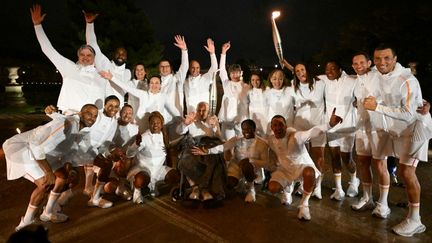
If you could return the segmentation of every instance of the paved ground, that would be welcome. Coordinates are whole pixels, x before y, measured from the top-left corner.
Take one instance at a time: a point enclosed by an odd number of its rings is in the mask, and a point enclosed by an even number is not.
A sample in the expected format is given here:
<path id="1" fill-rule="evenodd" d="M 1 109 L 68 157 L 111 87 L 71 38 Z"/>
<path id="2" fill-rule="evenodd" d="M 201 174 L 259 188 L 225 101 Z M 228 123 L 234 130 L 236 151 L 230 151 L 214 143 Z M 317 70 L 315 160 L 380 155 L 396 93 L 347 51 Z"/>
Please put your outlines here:
<path id="1" fill-rule="evenodd" d="M 231 193 L 220 208 L 207 209 L 200 205 L 196 208 L 184 207 L 182 202 L 173 202 L 166 187 L 162 186 L 160 197 L 147 199 L 143 205 L 136 205 L 116 198 L 114 207 L 107 209 L 90 208 L 86 206 L 87 197 L 80 193 L 76 195 L 64 211 L 70 217 L 70 221 L 60 224 L 43 223 L 49 230 L 49 237 L 52 242 L 288 242 L 346 242 L 350 241 L 363 242 L 432 242 L 432 200 L 431 181 L 432 163 L 420 163 L 418 173 L 422 187 L 422 205 L 421 210 L 422 220 L 427 228 L 426 232 L 411 238 L 405 238 L 391 233 L 391 228 L 406 216 L 406 209 L 396 205 L 405 202 L 404 188 L 392 187 L 389 196 L 389 200 L 392 213 L 389 219 L 382 220 L 372 217 L 369 212 L 353 212 L 349 206 L 358 198 L 347 198 L 340 202 L 330 200 L 332 180 L 329 166 L 327 164 L 323 187 L 323 200 L 312 199 L 310 203 L 312 218 L 310 222 L 296 220 L 297 206 L 300 198 L 294 197 L 293 206 L 282 206 L 276 197 L 260 191 L 257 185 L 257 203 L 247 204 L 243 202 L 244 195 L 240 193 Z M 20 216 L 24 214 L 33 185 L 24 179 L 7 182 L 3 151 L 0 150 L 0 242 L 4 242 L 18 224 Z M 14 134 L 16 127 L 26 130 L 40 124 L 47 119 L 41 115 L 0 117 L 0 142 Z M 378 189 L 374 188 L 375 199 Z"/>

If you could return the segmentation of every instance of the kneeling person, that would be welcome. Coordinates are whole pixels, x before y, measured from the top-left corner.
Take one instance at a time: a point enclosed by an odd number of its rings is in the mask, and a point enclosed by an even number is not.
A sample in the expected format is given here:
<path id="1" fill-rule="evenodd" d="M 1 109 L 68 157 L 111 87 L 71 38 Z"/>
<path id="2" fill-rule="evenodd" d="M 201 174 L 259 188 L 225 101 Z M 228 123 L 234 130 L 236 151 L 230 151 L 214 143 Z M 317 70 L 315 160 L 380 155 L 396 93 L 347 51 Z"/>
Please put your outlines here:
<path id="1" fill-rule="evenodd" d="M 311 220 L 308 201 L 313 190 L 316 178 L 321 174 L 314 164 L 304 144 L 312 138 L 319 136 L 329 128 L 341 123 L 342 119 L 334 114 L 336 110 L 334 108 L 329 124 L 316 126 L 306 131 L 297 131 L 291 127 L 287 127 L 285 118 L 279 115 L 274 116 L 271 121 L 271 128 L 273 132 L 268 141 L 270 149 L 276 154 L 279 165 L 275 172 L 273 172 L 269 183 L 268 188 L 271 193 L 278 193 L 298 179 L 303 178 L 303 183 L 304 191 L 299 208 L 298 217 L 300 219 Z"/>

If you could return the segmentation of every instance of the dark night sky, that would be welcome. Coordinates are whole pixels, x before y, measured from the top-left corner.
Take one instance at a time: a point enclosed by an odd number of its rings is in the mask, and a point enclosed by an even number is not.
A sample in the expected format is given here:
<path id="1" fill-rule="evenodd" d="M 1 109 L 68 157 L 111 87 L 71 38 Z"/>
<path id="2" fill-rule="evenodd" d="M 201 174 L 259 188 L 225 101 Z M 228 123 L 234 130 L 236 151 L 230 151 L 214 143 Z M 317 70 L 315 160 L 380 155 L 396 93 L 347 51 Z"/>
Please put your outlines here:
<path id="1" fill-rule="evenodd" d="M 273 46 L 271 35 L 270 15 L 272 10 L 276 9 L 282 11 L 282 16 L 278 18 L 277 22 L 282 38 L 285 57 L 291 62 L 306 60 L 326 46 L 334 44 L 337 39 L 337 33 L 342 26 L 351 20 L 363 18 L 364 13 L 378 7 L 384 7 L 390 3 L 394 4 L 399 1 L 384 0 L 380 1 L 365 0 L 361 1 L 327 0 L 216 0 L 159 0 L 155 1 L 143 0 L 136 0 L 137 5 L 142 8 L 155 29 L 156 39 L 165 46 L 164 55 L 171 59 L 179 59 L 179 50 L 173 46 L 173 35 L 178 34 L 185 35 L 191 58 L 197 59 L 205 65 L 209 63 L 208 56 L 203 46 L 207 37 L 212 37 L 215 41 L 218 55 L 221 45 L 226 41 L 231 41 L 232 46 L 228 58 L 228 63 L 232 63 L 241 58 L 251 59 L 262 65 L 272 65 L 276 63 L 276 57 Z M 29 8 L 33 1 L 25 0 L 18 1 L 4 1 L 0 10 L 0 28 L 4 31 L 0 40 L 0 51 L 10 56 L 19 53 L 19 58 L 41 53 L 36 40 L 29 14 Z M 67 31 L 60 28 L 66 20 L 64 16 L 64 1 L 54 0 L 41 1 L 43 9 L 48 15 L 44 23 L 47 33 L 56 48 L 55 33 L 59 31 Z"/>

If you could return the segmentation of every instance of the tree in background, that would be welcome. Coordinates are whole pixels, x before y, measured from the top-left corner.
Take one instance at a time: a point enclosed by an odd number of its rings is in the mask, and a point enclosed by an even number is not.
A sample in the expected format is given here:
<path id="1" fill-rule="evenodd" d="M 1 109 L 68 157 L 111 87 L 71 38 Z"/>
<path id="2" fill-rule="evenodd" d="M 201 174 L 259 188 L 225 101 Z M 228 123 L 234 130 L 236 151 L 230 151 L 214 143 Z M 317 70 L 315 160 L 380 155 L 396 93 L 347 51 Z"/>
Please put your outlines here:
<path id="1" fill-rule="evenodd" d="M 78 38 L 71 38 L 71 45 L 75 48 L 85 42 L 85 22 L 83 16 L 82 10 L 100 14 L 95 22 L 95 30 L 99 45 L 103 53 L 110 59 L 114 51 L 117 47 L 124 46 L 128 52 L 128 64 L 131 66 L 138 62 L 142 62 L 147 66 L 155 66 L 161 58 L 163 46 L 154 39 L 154 32 L 152 26 L 141 8 L 136 7 L 134 0 L 121 0 L 123 1 L 109 0 L 100 1 L 94 0 L 67 0 L 67 7 L 71 20 L 72 33 L 78 33 Z"/>

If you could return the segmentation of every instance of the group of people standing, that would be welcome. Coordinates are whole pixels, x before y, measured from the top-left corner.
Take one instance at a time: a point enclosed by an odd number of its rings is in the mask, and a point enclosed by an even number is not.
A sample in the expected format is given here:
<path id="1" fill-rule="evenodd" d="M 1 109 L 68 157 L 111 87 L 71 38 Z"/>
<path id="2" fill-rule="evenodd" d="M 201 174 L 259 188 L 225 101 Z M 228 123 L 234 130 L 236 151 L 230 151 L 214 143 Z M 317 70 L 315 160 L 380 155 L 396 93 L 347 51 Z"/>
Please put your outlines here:
<path id="1" fill-rule="evenodd" d="M 345 196 L 356 197 L 361 183 L 364 192 L 359 201 L 352 206 L 352 210 L 372 210 L 372 215 L 386 219 L 391 211 L 387 202 L 390 180 L 386 162 L 388 156 L 398 157 L 401 175 L 405 182 L 409 201 L 409 212 L 407 218 L 392 229 L 398 234 L 406 237 L 426 230 L 420 219 L 420 186 L 415 173 L 418 161 L 427 161 L 428 142 L 431 136 L 430 104 L 423 100 L 419 83 L 409 70 L 399 65 L 395 51 L 391 46 L 382 45 L 375 48 L 373 57 L 374 67 L 367 53 L 359 52 L 353 56 L 352 63 L 356 76 L 347 75 L 336 61 L 326 62 L 324 75 L 314 77 L 304 62 L 291 66 L 285 59 L 280 63 L 294 73 L 294 79 L 289 83 L 282 69 L 275 69 L 268 75 L 268 88 L 259 73 L 252 73 L 249 84 L 243 81 L 241 67 L 235 64 L 226 69 L 226 55 L 231 46 L 230 42 L 224 43 L 218 66 L 214 42 L 208 38 L 206 47 L 212 63 L 207 73 L 201 75 L 199 62 L 195 60 L 189 62 L 187 45 L 183 36 L 175 36 L 175 44 L 181 51 L 181 66 L 175 74 L 168 59 L 159 62 L 159 74 L 147 78 L 144 64 L 135 64 L 132 74 L 126 67 L 127 53 L 126 48 L 117 48 L 111 61 L 102 53 L 97 43 L 94 24 L 98 14 L 85 13 L 87 44 L 78 48 L 78 62 L 70 61 L 55 50 L 45 34 L 42 25 L 44 18 L 40 5 L 34 5 L 30 10 L 37 38 L 43 51 L 64 78 L 56 107 L 47 107 L 46 111 L 53 120 L 46 124 L 8 139 L 3 145 L 7 163 L 7 175 L 9 180 L 25 177 L 36 185 L 25 213 L 16 229 L 20 229 L 32 223 L 45 195 L 49 192 L 48 201 L 39 219 L 56 223 L 69 219 L 61 209 L 76 192 L 78 181 L 77 166 L 84 166 L 85 178 L 84 192 L 91 197 L 87 205 L 103 208 L 110 208 L 113 203 L 101 197 L 103 193 L 112 193 L 136 203 L 144 203 L 142 189 L 148 187 L 152 195 L 158 195 L 156 184 L 160 181 L 173 185 L 179 182 L 182 172 L 191 188 L 190 199 L 205 201 L 225 197 L 223 192 L 214 193 L 204 177 L 208 175 L 211 161 L 206 159 L 206 169 L 200 163 L 184 162 L 175 167 L 167 153 L 170 144 L 182 135 L 196 137 L 216 137 L 223 143 L 209 147 L 193 146 L 190 152 L 195 156 L 211 156 L 208 154 L 222 154 L 227 163 L 226 176 L 226 188 L 234 188 L 241 180 L 246 186 L 246 202 L 255 202 L 255 183 L 263 182 L 265 170 L 271 172 L 267 188 L 271 193 L 280 195 L 282 204 L 291 204 L 295 181 L 301 183 L 297 191 L 302 195 L 298 213 L 298 219 L 311 220 L 308 201 L 311 196 L 322 199 L 321 187 L 326 145 L 329 150 L 336 188 L 329 198 L 341 201 Z M 209 113 L 210 88 L 218 71 L 224 92 L 218 116 Z M 373 201 L 371 165 L 375 167 L 379 178 L 379 200 Z M 350 177 L 346 194 L 342 186 L 342 163 L 347 167 Z M 357 153 L 354 161 L 353 150 Z"/>

